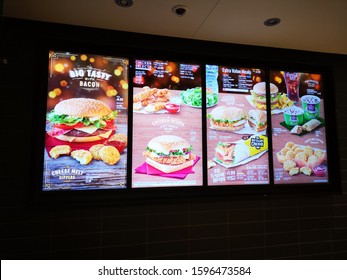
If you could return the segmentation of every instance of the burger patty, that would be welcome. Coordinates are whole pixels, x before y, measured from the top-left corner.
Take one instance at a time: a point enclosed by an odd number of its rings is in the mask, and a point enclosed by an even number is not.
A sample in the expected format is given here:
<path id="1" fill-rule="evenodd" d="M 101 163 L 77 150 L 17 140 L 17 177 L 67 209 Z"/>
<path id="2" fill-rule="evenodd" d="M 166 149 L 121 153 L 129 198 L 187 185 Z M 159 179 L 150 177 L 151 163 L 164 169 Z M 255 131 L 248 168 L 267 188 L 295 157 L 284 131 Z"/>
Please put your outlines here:
<path id="1" fill-rule="evenodd" d="M 94 132 L 95 133 L 90 134 L 79 130 L 74 129 L 70 131 L 64 134 L 64 135 L 69 136 L 78 137 L 82 137 L 95 136 L 106 133 L 108 131 L 106 130 L 99 129 Z"/>
<path id="2" fill-rule="evenodd" d="M 166 164 L 177 165 L 185 163 L 188 160 L 195 160 L 196 156 L 193 154 L 189 154 L 189 158 L 187 160 L 185 157 L 181 156 L 169 156 L 157 157 L 153 157 L 149 151 L 145 151 L 147 152 L 144 152 L 144 156 L 145 156 L 161 164 Z"/>

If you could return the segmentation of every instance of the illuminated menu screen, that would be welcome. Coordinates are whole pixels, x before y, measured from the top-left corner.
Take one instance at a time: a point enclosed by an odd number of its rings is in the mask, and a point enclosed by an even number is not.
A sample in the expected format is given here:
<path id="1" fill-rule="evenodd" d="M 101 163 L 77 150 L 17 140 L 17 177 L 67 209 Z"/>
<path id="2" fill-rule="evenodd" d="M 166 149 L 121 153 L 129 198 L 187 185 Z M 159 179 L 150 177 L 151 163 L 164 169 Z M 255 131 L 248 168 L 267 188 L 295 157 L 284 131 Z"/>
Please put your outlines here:
<path id="1" fill-rule="evenodd" d="M 136 60 L 133 93 L 133 138 L 132 161 L 133 168 L 132 183 L 132 188 L 190 186 L 202 186 L 202 108 L 201 69 L 200 65 L 167 61 L 151 60 Z"/>
<path id="2" fill-rule="evenodd" d="M 208 176 L 208 185 L 233 185 L 256 184 L 269 184 L 267 123 L 266 104 L 266 97 L 265 74 L 263 70 L 259 69 L 228 67 L 228 66 L 206 65 L 206 74 L 207 100 L 215 100 L 207 105 L 207 142 Z"/>
<path id="3" fill-rule="evenodd" d="M 271 117 L 272 125 L 273 158 L 274 168 L 274 182 L 277 184 L 290 184 L 315 183 L 328 182 L 327 159 L 327 154 L 324 104 L 325 96 L 323 91 L 322 78 L 320 74 L 281 71 L 270 71 L 270 88 L 279 101 Z"/>
<path id="4" fill-rule="evenodd" d="M 49 58 L 47 101 L 47 115 L 44 153 L 43 190 L 47 191 L 62 190 L 75 190 L 116 189 L 126 188 L 127 170 L 127 151 L 128 65 L 128 60 L 124 58 L 108 57 L 99 55 L 50 51 Z"/>

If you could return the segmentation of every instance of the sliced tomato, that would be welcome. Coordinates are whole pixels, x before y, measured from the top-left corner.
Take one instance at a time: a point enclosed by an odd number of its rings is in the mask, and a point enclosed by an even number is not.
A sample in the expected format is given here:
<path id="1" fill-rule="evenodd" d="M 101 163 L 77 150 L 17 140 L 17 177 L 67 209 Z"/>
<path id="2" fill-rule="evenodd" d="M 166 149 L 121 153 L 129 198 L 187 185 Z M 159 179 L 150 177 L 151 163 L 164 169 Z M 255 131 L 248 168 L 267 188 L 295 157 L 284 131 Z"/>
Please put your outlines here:
<path id="1" fill-rule="evenodd" d="M 106 121 L 106 126 L 103 128 L 108 129 L 113 129 L 114 127 L 114 120 L 108 120 L 110 121 Z"/>
<path id="2" fill-rule="evenodd" d="M 54 127 L 67 130 L 72 130 L 70 129 L 85 127 L 85 125 L 83 123 L 79 122 L 78 123 L 74 125 L 58 124 L 54 124 Z"/>

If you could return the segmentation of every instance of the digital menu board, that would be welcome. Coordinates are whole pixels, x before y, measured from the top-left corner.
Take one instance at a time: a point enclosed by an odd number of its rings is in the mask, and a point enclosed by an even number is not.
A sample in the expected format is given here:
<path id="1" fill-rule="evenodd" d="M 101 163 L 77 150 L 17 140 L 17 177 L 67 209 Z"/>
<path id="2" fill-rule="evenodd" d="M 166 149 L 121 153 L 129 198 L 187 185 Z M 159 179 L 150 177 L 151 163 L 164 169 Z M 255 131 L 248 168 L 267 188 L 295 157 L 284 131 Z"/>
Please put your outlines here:
<path id="1" fill-rule="evenodd" d="M 321 74 L 296 72 L 278 71 L 270 71 L 270 88 L 277 93 L 277 97 L 282 97 L 286 104 L 283 108 L 276 108 L 271 116 L 272 126 L 273 160 L 274 184 L 281 184 L 328 183 L 326 132 L 325 128 L 324 93 Z"/>
<path id="2" fill-rule="evenodd" d="M 158 60 L 135 60 L 133 96 L 133 123 L 132 174 L 132 188 L 138 188 L 180 186 L 202 186 L 203 182 L 202 169 L 202 103 L 201 65 Z"/>
<path id="3" fill-rule="evenodd" d="M 208 185 L 233 185 L 256 184 L 269 184 L 269 178 L 268 147 L 267 126 L 265 70 L 250 68 L 242 68 L 226 66 L 210 65 L 206 65 L 206 87 L 207 95 L 212 94 L 216 96 L 217 103 L 211 104 L 207 104 L 207 147 Z"/>
<path id="4" fill-rule="evenodd" d="M 128 82 L 128 59 L 98 55 L 56 51 L 49 51 L 48 83 L 46 109 L 46 127 L 44 157 L 43 184 L 41 188 L 45 191 L 68 190 L 117 189 L 126 188 L 127 170 Z"/>

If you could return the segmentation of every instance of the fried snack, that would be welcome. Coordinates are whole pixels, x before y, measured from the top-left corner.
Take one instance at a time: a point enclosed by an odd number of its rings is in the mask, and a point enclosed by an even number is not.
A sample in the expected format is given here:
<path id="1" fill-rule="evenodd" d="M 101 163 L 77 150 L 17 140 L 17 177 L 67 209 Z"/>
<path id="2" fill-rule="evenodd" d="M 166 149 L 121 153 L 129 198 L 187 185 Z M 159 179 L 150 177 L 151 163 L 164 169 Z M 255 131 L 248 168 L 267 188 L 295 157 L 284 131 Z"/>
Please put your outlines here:
<path id="1" fill-rule="evenodd" d="M 116 133 L 118 134 L 115 134 L 108 139 L 108 141 L 121 141 L 125 143 L 125 146 L 127 146 L 127 136 L 125 134 L 121 133 Z"/>
<path id="2" fill-rule="evenodd" d="M 142 89 L 144 90 L 134 95 L 133 100 L 134 103 L 142 101 L 147 99 L 151 96 L 152 92 L 152 89 L 148 88 L 144 89 Z"/>
<path id="3" fill-rule="evenodd" d="M 316 151 L 315 149 L 314 155 L 318 158 L 322 157 L 323 155 L 323 151 L 321 149 L 317 149 Z"/>
<path id="4" fill-rule="evenodd" d="M 93 145 L 89 150 L 91 153 L 93 157 L 93 159 L 97 160 L 101 160 L 101 158 L 99 154 L 99 150 L 106 145 L 100 144 L 95 144 L 97 145 Z"/>
<path id="5" fill-rule="evenodd" d="M 305 175 L 310 176 L 312 173 L 312 169 L 310 167 L 304 166 L 300 168 L 300 172 L 304 174 Z"/>
<path id="6" fill-rule="evenodd" d="M 68 145 L 57 145 L 50 150 L 49 155 L 54 159 L 55 159 L 62 155 L 70 155 L 71 151 L 71 147 Z"/>
<path id="7" fill-rule="evenodd" d="M 310 155 L 312 156 L 309 156 L 307 162 L 312 165 L 316 162 L 317 162 L 318 158 L 314 155 Z"/>
<path id="8" fill-rule="evenodd" d="M 305 154 L 309 157 L 310 156 L 314 154 L 314 149 L 313 151 L 312 147 L 308 146 L 305 146 L 304 149 Z"/>
<path id="9" fill-rule="evenodd" d="M 291 149 L 295 144 L 292 142 L 287 142 L 285 146 L 286 147 L 290 148 Z"/>
<path id="10" fill-rule="evenodd" d="M 93 158 L 93 156 L 90 151 L 84 150 L 76 150 L 71 153 L 71 157 L 77 160 L 80 164 L 85 165 L 89 164 Z"/>
<path id="11" fill-rule="evenodd" d="M 168 90 L 169 89 L 164 88 L 166 89 L 161 89 L 157 91 L 153 94 L 155 97 L 159 98 L 163 97 L 168 98 L 170 94 Z"/>
<path id="12" fill-rule="evenodd" d="M 284 156 L 285 156 L 288 151 L 290 151 L 290 148 L 286 147 L 285 146 L 282 150 L 281 149 L 279 153 Z"/>
<path id="13" fill-rule="evenodd" d="M 307 156 L 305 152 L 301 152 L 295 155 L 295 160 L 304 161 L 302 162 L 307 162 Z"/>
<path id="14" fill-rule="evenodd" d="M 101 158 L 103 161 L 104 162 L 109 165 L 115 165 L 120 159 L 120 154 L 118 150 L 115 147 L 111 146 L 104 146 L 99 150 L 99 154 Z"/>
<path id="15" fill-rule="evenodd" d="M 138 111 L 142 109 L 142 103 L 140 102 L 135 102 L 133 105 L 133 109 L 137 111 Z"/>
<path id="16" fill-rule="evenodd" d="M 283 167 L 285 171 L 289 171 L 293 168 L 297 166 L 296 165 L 295 161 L 291 160 L 287 160 L 283 163 Z"/>
<path id="17" fill-rule="evenodd" d="M 310 177 L 313 173 L 312 168 L 320 164 L 325 159 L 325 154 L 324 150 L 318 149 L 313 149 L 310 145 L 305 146 L 301 146 L 296 144 L 292 142 L 287 142 L 284 147 L 278 152 L 276 154 L 278 162 L 282 164 L 285 171 L 288 171 L 291 176 L 295 175 L 300 172 Z M 293 168 L 298 168 L 299 172 L 298 172 Z"/>
<path id="18" fill-rule="evenodd" d="M 297 167 L 295 167 L 289 170 L 289 175 L 292 176 L 299 174 L 299 168 Z"/>
<path id="19" fill-rule="evenodd" d="M 165 102 L 157 102 L 155 103 L 151 103 L 146 106 L 145 109 L 147 112 L 152 113 L 157 112 L 165 108 Z"/>
<path id="20" fill-rule="evenodd" d="M 305 152 L 304 151 L 301 147 L 296 147 L 293 151 L 295 155 L 296 155 L 301 152 Z"/>
<path id="21" fill-rule="evenodd" d="M 281 94 L 278 98 L 279 108 L 282 109 L 288 107 L 293 106 L 293 102 L 288 98 L 286 94 Z"/>
<path id="22" fill-rule="evenodd" d="M 295 144 L 291 147 L 292 152 L 293 151 L 297 148 L 301 148 L 299 145 Z"/>
<path id="23" fill-rule="evenodd" d="M 142 91 L 134 95 L 133 100 L 133 110 L 135 111 L 139 111 L 143 109 L 145 109 L 146 112 L 153 113 L 157 112 L 163 109 L 165 105 L 169 100 L 171 94 L 167 88 L 163 89 L 151 88 L 147 86 L 146 86 L 142 88 Z"/>
<path id="24" fill-rule="evenodd" d="M 282 164 L 287 160 L 288 160 L 286 157 L 286 156 L 279 154 L 281 153 L 276 153 L 277 158 L 278 162 L 282 163 Z"/>
<path id="25" fill-rule="evenodd" d="M 294 152 L 290 150 L 290 151 L 287 152 L 285 157 L 287 158 L 285 159 L 294 159 L 296 155 L 295 154 Z"/>

